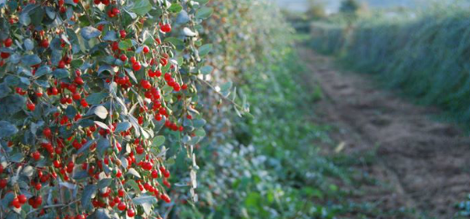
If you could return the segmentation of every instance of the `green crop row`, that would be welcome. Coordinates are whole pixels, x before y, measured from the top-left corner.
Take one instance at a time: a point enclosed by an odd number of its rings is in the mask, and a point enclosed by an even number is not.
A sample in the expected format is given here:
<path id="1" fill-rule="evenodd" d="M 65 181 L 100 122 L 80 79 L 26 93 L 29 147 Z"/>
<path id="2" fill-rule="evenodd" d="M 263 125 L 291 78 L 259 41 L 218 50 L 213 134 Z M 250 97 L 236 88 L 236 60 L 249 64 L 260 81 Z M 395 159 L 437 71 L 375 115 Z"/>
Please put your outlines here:
<path id="1" fill-rule="evenodd" d="M 468 59 L 470 52 L 470 14 L 468 10 L 455 7 L 446 7 L 444 8 L 434 8 L 424 12 L 403 12 L 403 14 L 392 14 L 368 17 L 360 20 L 352 26 L 347 27 L 333 24 L 324 25 L 314 24 L 313 39 L 310 44 L 319 52 L 338 55 L 347 66 L 362 72 L 372 73 L 388 88 L 395 88 L 420 103 L 440 106 L 450 114 L 452 118 L 463 124 L 467 124 L 470 120 L 470 65 Z"/>

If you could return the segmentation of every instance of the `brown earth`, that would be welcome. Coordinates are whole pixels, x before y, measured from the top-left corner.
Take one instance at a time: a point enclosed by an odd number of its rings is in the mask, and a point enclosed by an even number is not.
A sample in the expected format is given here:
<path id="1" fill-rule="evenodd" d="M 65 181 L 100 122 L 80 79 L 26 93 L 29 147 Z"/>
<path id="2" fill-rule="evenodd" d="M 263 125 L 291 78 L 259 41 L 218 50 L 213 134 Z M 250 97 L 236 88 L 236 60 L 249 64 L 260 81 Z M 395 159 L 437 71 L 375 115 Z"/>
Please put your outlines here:
<path id="1" fill-rule="evenodd" d="M 315 106 L 316 123 L 331 124 L 333 128 L 330 134 L 335 144 L 323 148 L 325 153 L 348 156 L 363 160 L 371 154 L 375 154 L 372 162 L 363 162 L 359 165 L 354 165 L 359 177 L 368 176 L 377 181 L 373 183 L 365 181 L 356 186 L 348 199 L 355 202 L 366 202 L 374 204 L 382 213 L 350 212 L 343 217 L 352 218 L 360 214 L 370 218 L 453 218 L 456 212 L 455 204 L 464 200 L 470 192 L 470 139 L 454 125 L 441 123 L 432 119 L 432 115 L 441 113 L 437 109 L 413 105 L 391 93 L 379 88 L 364 74 L 356 74 L 335 68 L 332 59 L 319 55 L 308 49 L 299 49 L 300 55 L 307 65 L 310 73 L 303 80 L 308 87 L 321 86 L 324 97 Z M 400 209 L 415 209 L 415 213 L 386 214 Z"/>

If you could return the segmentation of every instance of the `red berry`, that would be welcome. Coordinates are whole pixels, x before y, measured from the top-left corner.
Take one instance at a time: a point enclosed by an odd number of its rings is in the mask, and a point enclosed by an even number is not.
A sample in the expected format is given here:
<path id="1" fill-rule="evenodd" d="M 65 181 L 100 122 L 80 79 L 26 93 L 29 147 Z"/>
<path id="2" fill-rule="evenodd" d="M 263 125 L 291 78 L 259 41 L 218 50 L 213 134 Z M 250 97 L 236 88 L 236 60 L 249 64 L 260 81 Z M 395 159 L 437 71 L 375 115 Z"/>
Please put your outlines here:
<path id="1" fill-rule="evenodd" d="M 5 179 L 1 179 L 0 182 L 0 189 L 1 189 L 5 188 L 7 184 L 7 180 Z"/>
<path id="2" fill-rule="evenodd" d="M 16 208 L 20 208 L 21 206 L 21 204 L 18 198 L 19 197 L 16 197 L 12 200 L 11 205 L 12 206 Z"/>
<path id="3" fill-rule="evenodd" d="M 123 54 L 120 56 L 120 60 L 124 62 L 127 61 L 127 56 Z"/>
<path id="4" fill-rule="evenodd" d="M 79 85 L 83 85 L 84 83 L 83 79 L 80 77 L 76 77 L 74 81 L 75 81 L 75 83 Z"/>
<path id="5" fill-rule="evenodd" d="M 132 217 L 134 217 L 135 213 L 132 209 L 128 209 L 127 214 L 127 216 Z"/>
<path id="6" fill-rule="evenodd" d="M 152 176 L 152 178 L 158 178 L 158 171 L 157 170 L 153 170 L 151 174 Z"/>
<path id="7" fill-rule="evenodd" d="M 164 25 L 160 25 L 161 31 L 165 33 L 171 32 L 171 25 L 169 24 L 162 24 Z"/>
<path id="8" fill-rule="evenodd" d="M 118 189 L 118 195 L 119 197 L 123 197 L 125 193 L 124 190 L 120 189 L 119 191 Z"/>
<path id="9" fill-rule="evenodd" d="M 136 149 L 136 153 L 138 154 L 142 154 L 144 152 L 144 148 L 143 147 L 139 145 Z"/>
<path id="10" fill-rule="evenodd" d="M 27 103 L 27 106 L 28 110 L 33 111 L 34 111 L 36 106 L 35 105 L 34 103 Z"/>
<path id="11" fill-rule="evenodd" d="M 39 160 L 41 155 L 40 152 L 36 151 L 34 152 L 33 152 L 32 156 L 34 160 L 38 161 Z"/>
<path id="12" fill-rule="evenodd" d="M 40 206 L 41 205 L 43 200 L 42 201 L 42 197 L 37 197 L 35 200 L 34 204 L 37 206 Z"/>
<path id="13" fill-rule="evenodd" d="M 112 11 L 112 13 L 116 15 L 120 13 L 120 10 L 117 8 L 113 8 Z"/>
<path id="14" fill-rule="evenodd" d="M 144 46 L 143 49 L 143 51 L 145 54 L 149 52 L 149 48 L 146 46 Z"/>
<path id="15" fill-rule="evenodd" d="M 87 103 L 86 99 L 82 99 L 80 102 L 81 106 L 84 107 L 88 107 L 88 103 Z"/>
<path id="16" fill-rule="evenodd" d="M 45 39 L 41 41 L 40 46 L 44 48 L 48 48 L 49 46 L 49 42 Z"/>
<path id="17" fill-rule="evenodd" d="M 1 58 L 6 59 L 10 56 L 10 53 L 5 52 L 1 52 L 0 55 Z"/>
<path id="18" fill-rule="evenodd" d="M 20 194 L 18 197 L 18 199 L 21 204 L 25 204 L 27 202 L 27 198 L 24 194 Z"/>
<path id="19" fill-rule="evenodd" d="M 150 89 L 151 87 L 151 86 L 150 82 L 144 79 L 142 79 L 141 82 L 141 86 L 145 89 Z"/>
<path id="20" fill-rule="evenodd" d="M 118 207 L 119 210 L 122 211 L 126 210 L 126 206 L 124 202 L 120 202 L 117 207 Z"/>
<path id="21" fill-rule="evenodd" d="M 120 36 L 123 40 L 125 38 L 127 34 L 125 30 L 120 30 L 119 34 L 120 32 Z"/>
<path id="22" fill-rule="evenodd" d="M 5 47 L 10 47 L 11 46 L 13 42 L 11 38 L 7 38 L 4 42 Z"/>
<path id="23" fill-rule="evenodd" d="M 133 66 L 133 70 L 135 71 L 139 71 L 141 68 L 141 64 L 138 62 L 134 62 Z"/>
<path id="24" fill-rule="evenodd" d="M 50 138 L 52 134 L 51 129 L 47 127 L 43 130 L 43 135 L 48 138 Z"/>
<path id="25" fill-rule="evenodd" d="M 80 100 L 81 99 L 81 95 L 77 92 L 73 94 L 72 97 L 74 100 Z"/>

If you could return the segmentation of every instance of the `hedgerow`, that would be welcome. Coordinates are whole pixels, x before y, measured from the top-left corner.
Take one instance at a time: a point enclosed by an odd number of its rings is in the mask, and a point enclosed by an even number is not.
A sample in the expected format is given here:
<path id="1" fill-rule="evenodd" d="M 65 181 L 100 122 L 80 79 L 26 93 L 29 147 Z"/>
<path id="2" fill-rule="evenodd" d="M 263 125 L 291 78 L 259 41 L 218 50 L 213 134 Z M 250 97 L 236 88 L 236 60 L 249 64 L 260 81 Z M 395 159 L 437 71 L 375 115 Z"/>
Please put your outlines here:
<path id="1" fill-rule="evenodd" d="M 204 121 L 198 111 L 198 92 L 195 84 L 197 77 L 204 69 L 203 57 L 210 51 L 210 45 L 204 45 L 198 34 L 202 30 L 201 21 L 211 15 L 211 9 L 203 6 L 208 1 L 160 1 L 138 0 L 129 1 L 89 0 L 35 0 L 29 1 L 0 1 L 0 27 L 1 52 L 0 69 L 0 183 L 1 195 L 0 218 L 85 218 L 160 217 L 165 211 L 157 211 L 157 206 L 173 206 L 171 190 L 172 182 L 182 182 L 188 192 L 194 193 L 196 179 L 193 146 L 204 137 Z M 180 153 L 185 153 L 189 161 L 179 162 L 188 166 L 188 172 L 177 179 L 172 179 L 167 165 Z"/>

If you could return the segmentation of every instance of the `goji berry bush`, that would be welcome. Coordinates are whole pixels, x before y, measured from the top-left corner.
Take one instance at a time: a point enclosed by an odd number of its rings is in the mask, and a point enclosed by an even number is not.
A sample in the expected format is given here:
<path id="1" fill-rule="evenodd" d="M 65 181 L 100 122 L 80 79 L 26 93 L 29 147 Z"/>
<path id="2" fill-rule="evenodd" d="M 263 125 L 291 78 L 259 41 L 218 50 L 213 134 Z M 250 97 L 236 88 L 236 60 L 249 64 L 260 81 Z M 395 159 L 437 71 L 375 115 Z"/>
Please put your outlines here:
<path id="1" fill-rule="evenodd" d="M 134 0 L 130 1 L 90 0 L 33 0 L 29 1 L 0 1 L 0 38 L 1 42 L 0 79 L 0 188 L 1 193 L 0 218 L 160 218 L 164 213 L 157 210 L 157 206 L 171 206 L 173 202 L 171 190 L 173 181 L 180 183 L 190 197 L 196 187 L 196 168 L 193 146 L 205 136 L 203 127 L 205 122 L 199 112 L 199 99 L 195 81 L 204 69 L 204 57 L 211 49 L 198 36 L 202 30 L 201 21 L 209 17 L 212 10 L 204 6 L 207 1 Z M 188 172 L 174 181 L 166 165 L 174 163 L 175 154 L 184 154 Z"/>

